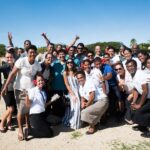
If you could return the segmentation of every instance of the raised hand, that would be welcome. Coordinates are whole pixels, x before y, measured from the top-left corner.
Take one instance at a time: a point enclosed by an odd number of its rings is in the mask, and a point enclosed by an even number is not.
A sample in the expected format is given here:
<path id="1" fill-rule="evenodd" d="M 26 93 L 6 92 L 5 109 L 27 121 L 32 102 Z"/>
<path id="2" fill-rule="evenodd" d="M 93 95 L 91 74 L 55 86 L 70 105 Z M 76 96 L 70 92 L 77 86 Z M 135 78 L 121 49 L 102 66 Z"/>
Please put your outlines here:
<path id="1" fill-rule="evenodd" d="M 80 39 L 80 38 L 77 34 L 75 38 L 76 40 Z"/>
<path id="2" fill-rule="evenodd" d="M 42 36 L 44 36 L 45 38 L 46 34 L 46 33 L 43 32 L 41 35 Z"/>
<path id="3" fill-rule="evenodd" d="M 11 40 L 12 40 L 12 33 L 8 32 L 8 39 Z"/>

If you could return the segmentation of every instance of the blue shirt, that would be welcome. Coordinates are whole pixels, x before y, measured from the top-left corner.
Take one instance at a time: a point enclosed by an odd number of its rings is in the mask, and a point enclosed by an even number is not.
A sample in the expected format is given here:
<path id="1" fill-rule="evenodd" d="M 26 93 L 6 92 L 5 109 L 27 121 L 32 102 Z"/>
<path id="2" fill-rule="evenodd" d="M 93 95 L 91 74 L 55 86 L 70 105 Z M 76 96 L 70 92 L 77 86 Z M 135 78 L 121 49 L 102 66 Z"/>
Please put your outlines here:
<path id="1" fill-rule="evenodd" d="M 117 85 L 116 74 L 112 67 L 110 65 L 106 64 L 104 64 L 101 69 L 103 76 L 105 76 L 109 73 L 113 74 L 112 75 L 112 78 L 108 80 L 109 87 L 110 86 L 116 86 Z"/>
<path id="2" fill-rule="evenodd" d="M 58 60 L 54 62 L 52 66 L 52 71 L 54 75 L 54 80 L 52 82 L 52 89 L 55 90 L 66 90 L 66 88 L 63 77 L 63 73 L 65 69 L 65 65 L 66 67 L 65 63 L 63 64 L 61 64 L 60 60 Z"/>

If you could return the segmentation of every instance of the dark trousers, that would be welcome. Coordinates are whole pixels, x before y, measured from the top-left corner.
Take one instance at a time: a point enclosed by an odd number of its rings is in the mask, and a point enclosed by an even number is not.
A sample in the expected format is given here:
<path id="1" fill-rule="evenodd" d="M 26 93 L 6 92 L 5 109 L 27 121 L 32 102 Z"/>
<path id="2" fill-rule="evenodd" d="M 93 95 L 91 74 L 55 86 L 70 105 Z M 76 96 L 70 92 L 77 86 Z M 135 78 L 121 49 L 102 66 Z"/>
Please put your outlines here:
<path id="1" fill-rule="evenodd" d="M 65 106 L 66 108 L 65 104 L 65 100 L 66 102 L 64 95 L 67 94 L 67 91 L 62 91 L 54 90 L 52 94 L 52 95 L 57 94 L 61 97 L 56 101 L 51 104 L 51 107 L 52 108 L 49 108 L 50 106 L 46 108 L 49 109 L 51 109 L 51 112 L 52 114 L 58 116 L 59 117 L 63 117 L 65 113 Z"/>
<path id="2" fill-rule="evenodd" d="M 52 137 L 52 131 L 47 122 L 46 121 L 45 114 L 43 113 L 39 113 L 41 114 L 31 114 L 30 117 L 30 123 L 32 127 L 32 131 L 31 133 L 34 137 L 38 138 L 42 138 L 46 137 L 44 138 Z"/>
<path id="3" fill-rule="evenodd" d="M 126 111 L 125 114 L 125 119 L 130 120 L 132 120 L 134 112 L 131 108 L 131 101 L 130 103 L 127 99 L 125 102 Z"/>
<path id="4" fill-rule="evenodd" d="M 136 110 L 135 110 L 133 118 L 133 121 L 138 124 L 142 126 L 149 127 L 150 127 L 150 99 L 147 99 L 145 103 L 140 109 Z"/>

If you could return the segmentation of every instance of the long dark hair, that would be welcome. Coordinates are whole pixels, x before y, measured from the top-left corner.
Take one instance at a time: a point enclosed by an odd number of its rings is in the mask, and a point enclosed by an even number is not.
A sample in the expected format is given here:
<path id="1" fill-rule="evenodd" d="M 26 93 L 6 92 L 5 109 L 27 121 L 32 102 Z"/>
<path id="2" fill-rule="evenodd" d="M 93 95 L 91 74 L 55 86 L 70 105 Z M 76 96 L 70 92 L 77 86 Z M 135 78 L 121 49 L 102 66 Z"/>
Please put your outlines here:
<path id="1" fill-rule="evenodd" d="M 73 62 L 73 66 L 72 70 L 74 74 L 77 72 L 77 69 L 75 64 L 73 60 L 74 59 L 68 59 L 66 62 L 65 70 L 67 75 L 69 74 L 69 69 L 67 65 L 67 63 L 71 62 L 72 64 Z"/>
<path id="2" fill-rule="evenodd" d="M 139 51 L 137 55 L 138 56 L 140 54 L 144 55 L 146 58 L 144 62 L 141 62 L 141 68 L 143 71 L 146 67 L 146 61 L 149 56 L 147 52 L 143 51 Z"/>

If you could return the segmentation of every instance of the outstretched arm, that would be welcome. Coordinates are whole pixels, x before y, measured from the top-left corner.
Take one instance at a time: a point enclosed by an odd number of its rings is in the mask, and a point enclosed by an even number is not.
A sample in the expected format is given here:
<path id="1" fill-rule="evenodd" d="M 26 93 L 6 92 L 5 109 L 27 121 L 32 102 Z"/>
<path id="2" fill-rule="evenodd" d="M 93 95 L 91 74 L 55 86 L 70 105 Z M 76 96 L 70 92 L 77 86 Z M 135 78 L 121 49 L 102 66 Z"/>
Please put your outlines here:
<path id="1" fill-rule="evenodd" d="M 71 43 L 68 44 L 67 48 L 69 48 L 75 44 L 78 39 L 80 39 L 80 37 L 76 35 L 76 36 Z"/>
<path id="2" fill-rule="evenodd" d="M 9 46 L 14 47 L 12 40 L 12 35 L 9 31 L 8 34 L 8 38 Z"/>
<path id="3" fill-rule="evenodd" d="M 45 39 L 47 46 L 50 44 L 50 40 L 47 38 L 46 33 L 42 33 L 41 36 L 43 36 L 44 40 Z"/>

